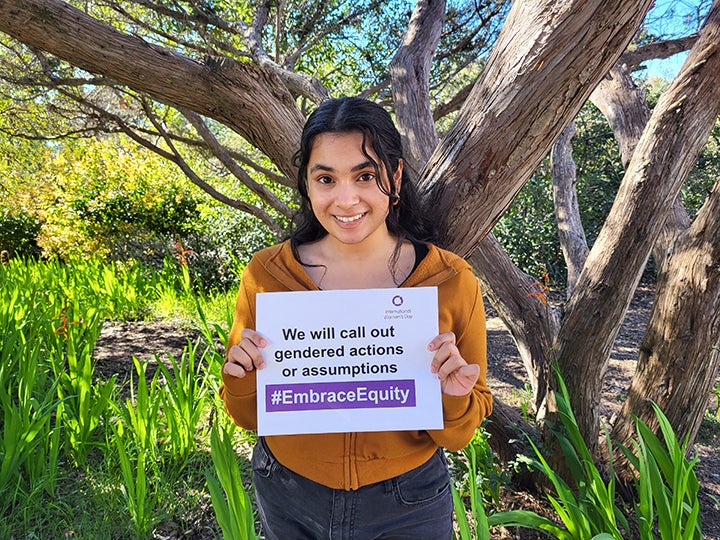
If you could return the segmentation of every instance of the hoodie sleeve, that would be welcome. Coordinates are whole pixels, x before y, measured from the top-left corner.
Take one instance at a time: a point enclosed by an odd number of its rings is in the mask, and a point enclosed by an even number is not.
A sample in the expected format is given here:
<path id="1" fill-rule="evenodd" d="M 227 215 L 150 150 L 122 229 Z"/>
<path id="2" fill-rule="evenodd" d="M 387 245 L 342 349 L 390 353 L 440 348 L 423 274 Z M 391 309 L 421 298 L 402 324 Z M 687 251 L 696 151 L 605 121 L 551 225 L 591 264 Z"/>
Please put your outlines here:
<path id="1" fill-rule="evenodd" d="M 251 371 L 242 378 L 235 377 L 222 373 L 222 383 L 219 393 L 224 402 L 226 411 L 236 424 L 244 428 L 253 430 L 257 429 L 257 400 L 256 371 Z M 256 265 L 251 261 L 243 273 L 235 308 L 233 324 L 229 335 L 227 349 L 240 342 L 242 330 L 246 328 L 255 329 L 255 298 L 256 290 L 253 270 Z"/>
<path id="2" fill-rule="evenodd" d="M 456 344 L 463 358 L 469 363 L 474 363 L 480 366 L 480 375 L 472 391 L 467 396 L 452 396 L 442 395 L 444 429 L 427 432 L 435 442 L 451 451 L 461 450 L 469 443 L 476 429 L 492 411 L 492 396 L 486 382 L 487 363 L 486 352 L 486 325 L 484 308 L 478 280 L 468 267 L 446 283 L 439 286 L 440 320 L 440 332 L 453 331 L 456 336 Z"/>

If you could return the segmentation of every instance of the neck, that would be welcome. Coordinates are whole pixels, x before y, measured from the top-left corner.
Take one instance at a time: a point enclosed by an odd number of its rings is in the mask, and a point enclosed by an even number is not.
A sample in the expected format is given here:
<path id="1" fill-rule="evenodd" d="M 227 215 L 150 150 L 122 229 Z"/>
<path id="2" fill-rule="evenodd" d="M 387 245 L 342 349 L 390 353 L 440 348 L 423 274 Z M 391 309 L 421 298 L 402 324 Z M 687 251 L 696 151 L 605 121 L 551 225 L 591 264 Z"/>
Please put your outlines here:
<path id="1" fill-rule="evenodd" d="M 310 244 L 304 244 L 299 247 L 301 261 L 306 265 L 305 269 L 320 289 L 343 289 L 393 287 L 399 285 L 407 276 L 412 269 L 414 254 L 411 244 L 406 242 L 398 250 L 396 238 L 388 234 L 383 242 L 364 242 L 356 244 L 344 244 L 329 236 Z"/>
<path id="2" fill-rule="evenodd" d="M 317 242 L 322 245 L 322 249 L 324 256 L 331 260 L 337 260 L 354 261 L 361 260 L 365 261 L 372 260 L 384 260 L 389 262 L 397 246 L 397 238 L 388 233 L 382 237 L 372 238 L 367 238 L 363 242 L 352 244 L 348 244 L 338 241 L 329 235 Z"/>

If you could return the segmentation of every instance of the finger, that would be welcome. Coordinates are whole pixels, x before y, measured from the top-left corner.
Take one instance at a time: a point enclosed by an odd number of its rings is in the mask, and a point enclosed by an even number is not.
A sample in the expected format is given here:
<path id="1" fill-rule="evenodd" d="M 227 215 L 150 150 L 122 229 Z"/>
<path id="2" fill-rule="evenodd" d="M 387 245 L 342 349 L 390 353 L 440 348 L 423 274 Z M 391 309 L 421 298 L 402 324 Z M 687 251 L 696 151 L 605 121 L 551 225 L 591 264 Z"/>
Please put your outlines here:
<path id="1" fill-rule="evenodd" d="M 264 367 L 264 357 L 259 349 L 266 347 L 268 343 L 266 338 L 261 334 L 251 329 L 247 328 L 242 330 L 241 335 L 241 340 L 237 345 L 238 349 L 238 353 L 234 360 L 238 361 L 248 372 L 254 368 L 261 369 Z"/>
<path id="2" fill-rule="evenodd" d="M 247 372 L 242 366 L 242 365 L 229 361 L 224 364 L 222 369 L 223 373 L 233 377 L 242 378 L 246 376 Z"/>
<path id="3" fill-rule="evenodd" d="M 440 342 L 440 345 L 432 359 L 430 368 L 432 373 L 438 373 L 441 367 L 448 359 L 456 356 L 462 359 L 459 351 L 454 342 L 454 334 L 452 340 L 446 339 Z"/>
<path id="4" fill-rule="evenodd" d="M 438 350 L 443 344 L 448 342 L 454 345 L 456 340 L 455 334 L 452 332 L 446 332 L 440 334 L 434 338 L 428 345 L 428 349 L 432 351 L 434 350 Z"/>
<path id="5" fill-rule="evenodd" d="M 258 348 L 262 348 L 266 347 L 268 343 L 266 338 L 261 334 L 249 328 L 244 328 L 241 333 L 241 337 L 243 340 L 247 340 L 254 344 Z"/>
<path id="6" fill-rule="evenodd" d="M 442 380 L 448 377 L 454 372 L 467 364 L 459 355 L 450 355 L 440 364 L 436 372 L 439 379 Z"/>
<path id="7" fill-rule="evenodd" d="M 480 367 L 475 364 L 466 364 L 456 370 L 443 380 L 441 380 L 441 390 L 445 395 L 462 396 L 469 394 L 472 390 L 480 375 Z"/>
<path id="8" fill-rule="evenodd" d="M 250 329 L 244 329 L 241 333 L 242 338 L 240 342 L 234 345 L 229 349 L 227 357 L 227 362 L 241 366 L 246 371 L 251 371 L 254 369 L 262 369 L 264 366 L 264 358 L 258 347 L 265 347 L 268 341 L 260 334 Z"/>
<path id="9" fill-rule="evenodd" d="M 228 357 L 228 360 L 243 367 L 246 371 L 250 371 L 263 364 L 262 355 L 254 344 L 246 340 L 243 340 L 239 343 L 231 348 L 231 353 Z"/>

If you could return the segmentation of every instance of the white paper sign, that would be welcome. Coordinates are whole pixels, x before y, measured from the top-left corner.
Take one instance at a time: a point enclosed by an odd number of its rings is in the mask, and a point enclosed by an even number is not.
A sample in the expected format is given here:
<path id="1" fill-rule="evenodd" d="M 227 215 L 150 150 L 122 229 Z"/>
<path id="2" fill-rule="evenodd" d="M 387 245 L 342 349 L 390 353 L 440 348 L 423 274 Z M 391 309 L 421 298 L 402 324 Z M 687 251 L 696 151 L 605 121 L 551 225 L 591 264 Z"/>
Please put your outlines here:
<path id="1" fill-rule="evenodd" d="M 258 434 L 265 435 L 402 430 L 442 429 L 443 425 L 440 383 L 429 368 L 433 355 L 426 346 L 438 333 L 437 289 L 433 287 L 345 290 L 262 293 L 257 295 L 257 330 L 267 338 L 269 345 L 262 351 L 265 358 L 265 368 L 257 372 Z"/>

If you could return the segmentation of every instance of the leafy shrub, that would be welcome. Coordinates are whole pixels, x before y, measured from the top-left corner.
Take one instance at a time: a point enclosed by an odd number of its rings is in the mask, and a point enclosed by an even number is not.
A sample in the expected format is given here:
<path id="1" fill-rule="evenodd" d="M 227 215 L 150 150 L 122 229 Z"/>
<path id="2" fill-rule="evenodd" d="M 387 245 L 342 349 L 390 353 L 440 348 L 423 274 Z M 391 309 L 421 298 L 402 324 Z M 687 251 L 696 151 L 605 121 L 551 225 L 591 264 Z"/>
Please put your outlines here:
<path id="1" fill-rule="evenodd" d="M 36 257 L 40 255 L 41 251 L 37 244 L 37 238 L 40 230 L 41 224 L 38 220 L 23 212 L 15 214 L 10 212 L 7 207 L 0 212 L 0 250 L 7 250 L 11 256 Z"/>
<path id="2" fill-rule="evenodd" d="M 607 435 L 610 468 L 608 481 L 601 475 L 581 435 L 569 402 L 569 394 L 562 378 L 558 372 L 559 391 L 555 394 L 561 425 L 552 427 L 552 432 L 559 444 L 572 480 L 570 484 L 552 468 L 538 447 L 532 443 L 537 459 L 526 458 L 527 462 L 550 480 L 555 492 L 547 496 L 563 526 L 531 511 L 517 510 L 493 514 L 486 519 L 490 526 L 518 526 L 538 530 L 562 540 L 613 539 L 621 540 L 630 533 L 629 522 L 615 492 L 612 444 Z M 634 451 L 620 447 L 637 473 L 635 479 L 638 496 L 635 507 L 640 540 L 654 540 L 658 531 L 661 538 L 696 540 L 702 539 L 698 497 L 699 485 L 694 469 L 697 458 L 690 461 L 686 458 L 687 441 L 681 446 L 666 417 L 657 405 L 652 404 L 663 436 L 664 444 L 645 423 L 636 418 L 637 438 L 633 443 Z"/>

